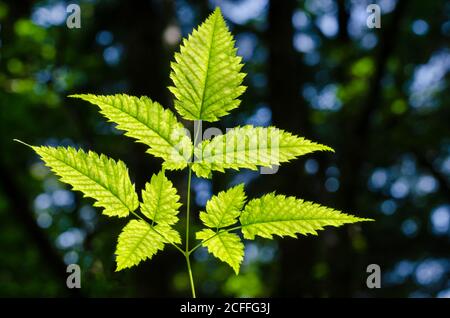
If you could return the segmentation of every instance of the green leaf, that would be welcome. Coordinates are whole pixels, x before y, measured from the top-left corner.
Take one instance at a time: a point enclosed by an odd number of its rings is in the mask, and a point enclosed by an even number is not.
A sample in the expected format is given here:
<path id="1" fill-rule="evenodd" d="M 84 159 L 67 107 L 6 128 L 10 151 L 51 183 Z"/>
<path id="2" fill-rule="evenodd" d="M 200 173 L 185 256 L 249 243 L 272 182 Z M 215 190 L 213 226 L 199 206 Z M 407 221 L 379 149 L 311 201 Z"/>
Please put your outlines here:
<path id="1" fill-rule="evenodd" d="M 159 224 L 165 224 L 170 225 L 174 224 L 179 220 L 177 216 L 181 205 L 179 202 L 180 197 L 177 195 L 177 191 L 173 186 L 172 182 L 165 176 L 163 170 L 157 174 L 153 175 L 150 182 L 146 184 L 145 190 L 142 191 L 142 195 L 143 203 L 141 203 L 141 212 L 151 220 Z"/>
<path id="2" fill-rule="evenodd" d="M 340 226 L 344 224 L 371 220 L 348 215 L 333 209 L 321 206 L 318 204 L 301 200 L 294 197 L 287 197 L 283 195 L 277 195 L 270 193 L 259 198 L 251 200 L 246 206 L 240 217 L 244 238 L 249 239 L 254 239 L 256 235 L 266 238 L 272 239 L 272 235 L 287 236 L 296 237 L 297 233 L 305 235 L 310 234 L 317 235 L 317 230 L 322 230 L 324 226 Z"/>
<path id="3" fill-rule="evenodd" d="M 176 96 L 175 107 L 184 119 L 195 120 L 203 120 L 211 122 L 217 121 L 221 117 L 228 114 L 231 110 L 238 107 L 241 101 L 237 99 L 247 88 L 241 84 L 246 74 L 240 72 L 242 67 L 241 58 L 237 56 L 233 38 L 226 25 L 219 8 L 217 8 L 208 18 L 205 22 L 186 39 L 184 39 L 179 52 L 175 54 L 175 62 L 171 63 L 172 72 L 170 76 L 175 86 L 168 89 Z"/>
<path id="4" fill-rule="evenodd" d="M 239 273 L 240 265 L 244 257 L 244 245 L 238 235 L 233 233 L 225 232 L 219 232 L 216 236 L 216 233 L 210 229 L 204 229 L 196 233 L 196 238 L 200 240 L 205 240 L 202 245 L 207 248 L 209 252 L 222 261 L 225 262 L 231 266 L 237 275 Z"/>
<path id="5" fill-rule="evenodd" d="M 133 184 L 131 183 L 126 165 L 121 161 L 115 161 L 102 154 L 100 156 L 92 151 L 86 152 L 69 147 L 38 147 L 32 146 L 34 150 L 57 175 L 61 177 L 61 181 L 72 185 L 73 189 L 82 192 L 85 196 L 96 200 L 94 206 L 104 208 L 103 214 L 110 216 L 124 217 L 138 208 L 139 204 L 138 198 Z"/>
<path id="6" fill-rule="evenodd" d="M 240 184 L 225 191 L 219 192 L 218 196 L 214 196 L 206 203 L 206 212 L 200 212 L 200 218 L 206 226 L 217 229 L 229 226 L 235 224 L 245 202 L 246 198 L 244 191 L 244 184 Z"/>
<path id="7" fill-rule="evenodd" d="M 69 96 L 79 98 L 98 106 L 102 114 L 112 122 L 116 123 L 118 129 L 125 131 L 125 135 L 131 137 L 144 144 L 150 147 L 147 152 L 157 157 L 164 159 L 164 167 L 171 170 L 185 168 L 190 159 L 192 151 L 192 143 L 183 126 L 169 109 L 165 109 L 159 104 L 146 97 L 141 97 L 129 96 L 124 94 L 110 95 L 105 95 L 80 94 Z"/>
<path id="8" fill-rule="evenodd" d="M 163 237 L 164 244 L 165 243 L 181 244 L 181 238 L 179 232 L 174 229 L 170 226 L 166 224 L 160 224 L 153 226 L 153 229 Z"/>
<path id="9" fill-rule="evenodd" d="M 233 169 L 237 170 L 241 168 L 256 170 L 258 166 L 270 167 L 284 162 L 288 162 L 293 159 L 299 156 L 316 151 L 334 151 L 330 147 L 316 143 L 274 127 L 254 127 L 250 125 L 233 128 L 223 135 L 216 136 L 210 140 L 205 140 L 195 148 L 195 161 L 192 166 L 193 171 L 200 177 L 210 177 L 212 170 L 224 172 L 224 169 Z"/>
<path id="10" fill-rule="evenodd" d="M 124 228 L 122 232 L 119 236 L 116 252 L 117 271 L 134 266 L 147 259 L 151 259 L 159 250 L 163 250 L 165 243 L 173 242 L 178 243 L 182 242 L 177 232 L 166 225 L 152 227 L 144 221 L 140 220 L 131 220 Z"/>

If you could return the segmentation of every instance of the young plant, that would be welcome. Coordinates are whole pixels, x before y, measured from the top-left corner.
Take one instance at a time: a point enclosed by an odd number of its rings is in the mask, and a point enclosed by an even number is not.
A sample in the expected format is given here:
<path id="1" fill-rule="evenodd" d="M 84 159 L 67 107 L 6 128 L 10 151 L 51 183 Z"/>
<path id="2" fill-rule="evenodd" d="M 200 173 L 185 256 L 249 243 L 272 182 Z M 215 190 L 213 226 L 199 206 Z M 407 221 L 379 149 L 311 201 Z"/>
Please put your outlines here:
<path id="1" fill-rule="evenodd" d="M 331 148 L 302 138 L 274 127 L 236 127 L 225 134 L 194 144 L 173 112 L 148 98 L 122 95 L 103 96 L 87 94 L 71 95 L 98 106 L 102 114 L 127 135 L 148 146 L 148 153 L 163 159 L 162 170 L 153 176 L 142 191 L 140 200 L 123 161 L 115 161 L 102 154 L 65 147 L 30 146 L 61 179 L 86 196 L 95 199 L 94 206 L 102 208 L 104 215 L 122 217 L 135 216 L 123 229 L 119 236 L 116 251 L 117 271 L 134 266 L 145 260 L 150 259 L 168 244 L 177 249 L 185 258 L 193 298 L 196 295 L 190 257 L 193 252 L 202 246 L 217 258 L 226 263 L 238 274 L 244 255 L 244 243 L 238 232 L 247 240 L 253 240 L 257 236 L 272 239 L 273 235 L 295 237 L 299 234 L 315 234 L 325 226 L 335 226 L 369 220 L 350 215 L 293 197 L 288 197 L 274 192 L 247 201 L 243 183 L 215 195 L 207 202 L 205 210 L 198 214 L 205 228 L 194 234 L 199 243 L 190 247 L 190 194 L 192 171 L 199 177 L 210 178 L 213 171 L 236 170 L 243 168 L 256 170 L 260 167 L 271 167 L 315 151 L 333 151 Z M 241 71 L 241 58 L 237 56 L 233 38 L 218 7 L 182 44 L 171 65 L 172 71 L 170 75 L 174 85 L 168 89 L 175 95 L 175 109 L 186 120 L 215 122 L 240 105 L 239 97 L 247 88 L 241 85 L 245 76 Z M 177 223 L 181 205 L 177 191 L 165 174 L 165 170 L 180 170 L 188 168 L 185 238 L 183 245 L 180 234 L 172 226 Z"/>

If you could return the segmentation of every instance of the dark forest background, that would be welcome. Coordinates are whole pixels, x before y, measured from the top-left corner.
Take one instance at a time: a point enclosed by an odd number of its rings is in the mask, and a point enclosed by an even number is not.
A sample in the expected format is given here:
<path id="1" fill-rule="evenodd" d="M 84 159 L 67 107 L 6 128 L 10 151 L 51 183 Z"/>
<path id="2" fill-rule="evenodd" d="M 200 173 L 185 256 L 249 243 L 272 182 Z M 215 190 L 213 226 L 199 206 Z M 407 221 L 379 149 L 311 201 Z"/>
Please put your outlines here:
<path id="1" fill-rule="evenodd" d="M 200 210 L 211 195 L 243 180 L 250 198 L 273 190 L 317 202 L 363 217 L 375 218 L 376 222 L 327 229 L 318 236 L 248 242 L 241 276 L 235 276 L 230 268 L 210 257 L 202 250 L 195 254 L 194 268 L 199 296 L 450 297 L 450 109 L 449 105 L 450 37 L 450 1 L 388 0 L 371 1 L 343 0 L 289 1 L 285 0 L 195 1 L 178 0 L 116 1 L 87 0 L 78 2 L 81 8 L 81 29 L 66 28 L 66 6 L 73 2 L 14 0 L 0 3 L 0 296 L 189 296 L 189 286 L 184 264 L 170 246 L 152 260 L 130 270 L 115 273 L 114 251 L 116 239 L 125 221 L 105 217 L 91 207 L 92 203 L 59 182 L 30 150 L 12 141 L 15 137 L 32 144 L 71 145 L 102 152 L 127 163 L 138 189 L 160 168 L 160 161 L 145 154 L 145 147 L 123 136 L 86 103 L 66 98 L 73 93 L 81 93 L 146 95 L 168 107 L 173 107 L 170 91 L 169 64 L 181 40 L 219 4 L 245 63 L 247 91 L 240 108 L 219 123 L 221 129 L 241 124 L 274 125 L 333 147 L 337 153 L 316 153 L 282 166 L 276 175 L 263 175 L 249 171 L 214 175 L 213 180 L 193 179 L 195 210 Z M 82 270 L 82 289 L 73 291 L 66 288 L 66 264 L 79 263 Z M 382 273 L 382 289 L 366 288 L 366 266 L 379 263 Z M 366 8 L 369 3 L 379 3 L 382 13 L 380 29 L 368 29 Z M 185 197 L 186 173 L 172 172 L 169 176 Z"/>

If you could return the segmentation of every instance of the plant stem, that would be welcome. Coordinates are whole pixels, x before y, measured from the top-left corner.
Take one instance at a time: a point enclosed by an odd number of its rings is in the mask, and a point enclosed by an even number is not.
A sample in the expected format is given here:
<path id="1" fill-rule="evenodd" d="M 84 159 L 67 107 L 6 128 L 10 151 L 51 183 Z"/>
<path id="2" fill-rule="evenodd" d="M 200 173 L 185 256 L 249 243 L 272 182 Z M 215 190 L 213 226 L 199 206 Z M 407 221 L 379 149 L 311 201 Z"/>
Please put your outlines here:
<path id="1" fill-rule="evenodd" d="M 187 201 L 186 228 L 186 235 L 185 250 L 187 254 L 189 250 L 189 236 L 190 216 L 190 201 L 191 183 L 192 169 L 190 164 L 189 167 L 188 176 Z"/>
<path id="2" fill-rule="evenodd" d="M 194 283 L 192 271 L 190 263 L 190 258 L 189 254 L 186 254 L 185 256 L 187 264 L 188 274 L 189 274 L 190 284 L 192 295 L 193 298 L 196 298 L 195 285 Z"/>
<path id="3" fill-rule="evenodd" d="M 192 169 L 190 164 L 189 163 L 188 180 L 187 194 L 186 223 L 186 233 L 185 252 L 184 254 L 186 259 L 187 267 L 190 283 L 190 285 L 192 293 L 192 298 L 196 298 L 195 286 L 194 283 L 192 271 L 190 261 L 189 244 L 189 240 L 190 212 L 190 203 L 191 189 L 191 185 Z"/>

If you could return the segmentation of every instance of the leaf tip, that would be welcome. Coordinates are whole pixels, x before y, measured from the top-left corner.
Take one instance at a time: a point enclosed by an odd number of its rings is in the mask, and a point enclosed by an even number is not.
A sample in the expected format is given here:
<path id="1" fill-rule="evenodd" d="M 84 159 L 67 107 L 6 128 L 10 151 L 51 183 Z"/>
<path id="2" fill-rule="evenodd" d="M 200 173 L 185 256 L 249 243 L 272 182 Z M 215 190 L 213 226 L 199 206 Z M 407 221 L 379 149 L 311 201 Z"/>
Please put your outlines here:
<path id="1" fill-rule="evenodd" d="M 331 147 L 326 145 L 322 145 L 322 149 L 320 150 L 324 151 L 328 151 L 334 153 L 335 153 L 335 150 Z"/>
<path id="2" fill-rule="evenodd" d="M 220 14 L 218 15 L 222 16 L 222 12 L 219 6 L 217 6 L 214 11 L 213 14 Z"/>
<path id="3" fill-rule="evenodd" d="M 82 98 L 83 96 L 83 94 L 70 94 L 72 95 L 68 95 L 67 97 L 72 98 Z"/>
<path id="4" fill-rule="evenodd" d="M 71 94 L 66 97 L 80 99 L 87 101 L 89 101 L 89 98 L 96 97 L 95 95 L 91 94 Z"/>

